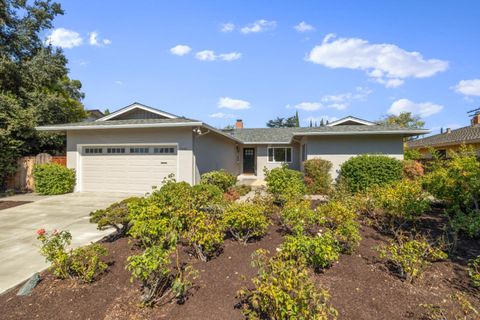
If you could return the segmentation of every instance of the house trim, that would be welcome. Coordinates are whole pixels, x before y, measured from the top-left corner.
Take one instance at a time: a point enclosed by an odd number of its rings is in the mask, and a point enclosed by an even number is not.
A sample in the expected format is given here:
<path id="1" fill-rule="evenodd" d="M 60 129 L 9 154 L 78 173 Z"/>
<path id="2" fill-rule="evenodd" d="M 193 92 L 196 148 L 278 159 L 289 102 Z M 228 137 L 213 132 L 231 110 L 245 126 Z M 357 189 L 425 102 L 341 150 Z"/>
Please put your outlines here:
<path id="1" fill-rule="evenodd" d="M 137 102 L 135 102 L 130 105 L 127 106 L 94 121 L 103 121 L 110 120 L 120 115 L 128 112 L 134 109 L 141 109 L 170 119 L 179 118 L 178 116 L 144 105 Z"/>

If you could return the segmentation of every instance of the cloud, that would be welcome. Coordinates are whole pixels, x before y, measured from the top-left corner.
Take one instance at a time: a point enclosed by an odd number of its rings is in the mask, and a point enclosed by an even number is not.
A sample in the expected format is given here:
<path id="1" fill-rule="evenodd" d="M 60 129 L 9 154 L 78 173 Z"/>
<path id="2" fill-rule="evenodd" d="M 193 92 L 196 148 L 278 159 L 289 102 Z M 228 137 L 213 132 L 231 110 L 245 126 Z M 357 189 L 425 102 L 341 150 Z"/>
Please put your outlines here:
<path id="1" fill-rule="evenodd" d="M 400 99 L 393 102 L 391 106 L 388 110 L 388 113 L 398 115 L 403 112 L 410 112 L 415 115 L 419 115 L 421 117 L 427 117 L 437 113 L 441 111 L 444 107 L 440 105 L 430 102 L 416 103 L 411 101 L 407 99 Z"/>
<path id="2" fill-rule="evenodd" d="M 423 78 L 430 77 L 440 72 L 445 71 L 448 67 L 448 62 L 437 59 L 424 59 L 419 52 L 407 51 L 393 44 L 371 44 L 365 40 L 357 38 L 342 38 L 336 39 L 334 34 L 329 34 L 324 38 L 323 42 L 312 49 L 306 58 L 306 60 L 316 64 L 320 64 L 330 68 L 342 68 L 362 70 L 366 72 L 367 76 L 389 88 L 393 87 L 397 87 L 403 84 L 405 78 Z"/>
<path id="3" fill-rule="evenodd" d="M 193 49 L 187 45 L 183 45 L 179 44 L 174 47 L 170 48 L 170 53 L 174 55 L 181 56 L 183 56 L 189 53 Z"/>
<path id="4" fill-rule="evenodd" d="M 276 25 L 277 25 L 276 21 L 271 21 L 263 19 L 254 22 L 241 28 L 240 32 L 244 34 L 255 33 L 267 31 L 275 29 Z"/>
<path id="5" fill-rule="evenodd" d="M 228 53 L 220 54 L 217 55 L 213 50 L 206 50 L 195 53 L 195 57 L 199 60 L 204 61 L 216 61 L 214 60 L 232 61 L 237 60 L 241 58 L 242 54 L 237 52 L 232 52 Z"/>
<path id="6" fill-rule="evenodd" d="M 306 111 L 312 111 L 328 109 L 344 110 L 349 106 L 351 102 L 356 101 L 365 100 L 372 92 L 369 88 L 363 87 L 356 87 L 354 92 L 350 92 L 346 93 L 325 95 L 320 98 L 320 101 L 316 102 L 302 102 L 298 104 L 293 106 L 293 108 Z M 286 108 L 292 108 L 289 104 Z"/>
<path id="7" fill-rule="evenodd" d="M 234 31 L 235 27 L 236 26 L 232 23 L 222 23 L 220 27 L 220 31 L 226 33 Z"/>
<path id="8" fill-rule="evenodd" d="M 238 99 L 234 99 L 227 97 L 221 97 L 218 102 L 217 105 L 219 108 L 223 108 L 235 110 L 240 110 L 252 108 L 250 102 L 243 100 Z"/>
<path id="9" fill-rule="evenodd" d="M 233 114 L 225 114 L 227 113 L 217 112 L 219 113 L 214 113 L 209 115 L 209 117 L 213 118 L 226 119 L 231 119 L 237 117 Z"/>
<path id="10" fill-rule="evenodd" d="M 300 32 L 304 32 L 313 31 L 314 29 L 314 27 L 313 26 L 309 24 L 304 21 L 301 22 L 293 27 L 296 31 Z"/>
<path id="11" fill-rule="evenodd" d="M 55 46 L 63 48 L 68 48 L 68 49 L 79 46 L 83 43 L 83 39 L 81 38 L 80 34 L 74 31 L 63 28 L 54 29 L 46 39 L 46 43 L 49 45 Z"/>
<path id="12" fill-rule="evenodd" d="M 456 92 L 464 95 L 471 96 L 480 96 L 480 79 L 474 79 L 470 80 L 461 80 L 454 88 Z"/>
<path id="13" fill-rule="evenodd" d="M 89 44 L 95 46 L 103 46 L 111 44 L 111 40 L 104 38 L 106 39 L 103 39 L 99 40 L 98 36 L 98 32 L 94 31 L 89 33 Z"/>
<path id="14" fill-rule="evenodd" d="M 119 80 L 117 80 L 116 79 L 115 84 L 120 86 L 124 84 L 123 81 Z"/>

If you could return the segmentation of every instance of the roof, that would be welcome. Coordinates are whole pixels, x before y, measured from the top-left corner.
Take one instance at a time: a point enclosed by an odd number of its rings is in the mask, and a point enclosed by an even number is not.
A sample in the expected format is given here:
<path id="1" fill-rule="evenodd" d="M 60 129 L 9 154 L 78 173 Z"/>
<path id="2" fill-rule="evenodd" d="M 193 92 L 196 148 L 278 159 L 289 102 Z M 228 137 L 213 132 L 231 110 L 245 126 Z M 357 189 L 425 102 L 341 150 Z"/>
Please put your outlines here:
<path id="1" fill-rule="evenodd" d="M 275 143 L 286 144 L 290 143 L 295 136 L 332 135 L 376 135 L 380 134 L 385 135 L 390 135 L 413 136 L 428 133 L 428 130 L 402 128 L 397 126 L 373 125 L 341 125 L 339 126 L 305 127 L 275 128 L 246 128 L 229 130 L 230 134 L 247 144 L 260 144 Z"/>
<path id="2" fill-rule="evenodd" d="M 417 148 L 438 146 L 442 146 L 455 145 L 465 143 L 473 143 L 480 142 L 480 126 L 470 126 L 464 127 L 454 130 L 450 132 L 446 132 L 439 134 L 416 140 L 409 141 L 406 145 L 410 148 Z"/>
<path id="3" fill-rule="evenodd" d="M 139 119 L 117 120 L 82 122 L 50 125 L 38 127 L 35 129 L 42 131 L 60 131 L 71 130 L 94 129 L 128 128 L 155 127 L 164 127 L 187 126 L 203 125 L 201 121 L 185 118 L 176 118 L 170 119 Z"/>
<path id="4" fill-rule="evenodd" d="M 104 121 L 109 120 L 116 117 L 120 115 L 128 112 L 134 109 L 140 109 L 151 112 L 152 113 L 157 114 L 166 118 L 179 118 L 179 116 L 148 106 L 137 102 L 135 102 L 131 104 L 118 110 L 96 120 L 97 121 Z"/>
<path id="5" fill-rule="evenodd" d="M 352 116 L 348 116 L 343 118 L 332 122 L 326 125 L 329 126 L 346 125 L 346 124 L 350 125 L 353 123 L 361 125 L 376 125 L 377 123 L 372 122 Z"/>

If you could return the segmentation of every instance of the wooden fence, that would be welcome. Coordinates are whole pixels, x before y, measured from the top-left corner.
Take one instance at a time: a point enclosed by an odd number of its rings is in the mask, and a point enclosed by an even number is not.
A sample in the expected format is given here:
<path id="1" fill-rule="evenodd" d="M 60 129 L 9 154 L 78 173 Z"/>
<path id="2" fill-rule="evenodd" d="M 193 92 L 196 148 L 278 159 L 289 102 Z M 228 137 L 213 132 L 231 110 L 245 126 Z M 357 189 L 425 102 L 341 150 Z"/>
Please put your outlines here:
<path id="1" fill-rule="evenodd" d="M 28 156 L 18 159 L 17 164 L 17 172 L 12 176 L 8 178 L 7 183 L 7 189 L 13 189 L 17 191 L 26 192 L 30 192 L 34 190 L 33 167 L 37 164 L 52 163 L 56 163 L 61 165 L 66 166 L 66 156 L 52 156 L 46 153 L 42 153 L 35 156 Z"/>

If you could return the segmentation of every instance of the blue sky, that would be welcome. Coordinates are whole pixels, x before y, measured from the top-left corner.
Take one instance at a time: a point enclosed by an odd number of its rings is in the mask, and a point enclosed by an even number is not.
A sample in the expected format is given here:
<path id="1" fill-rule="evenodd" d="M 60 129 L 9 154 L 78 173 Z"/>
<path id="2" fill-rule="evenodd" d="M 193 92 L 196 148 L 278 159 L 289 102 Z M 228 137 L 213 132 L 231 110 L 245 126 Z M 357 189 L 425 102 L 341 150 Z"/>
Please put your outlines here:
<path id="1" fill-rule="evenodd" d="M 204 121 L 219 127 L 232 123 L 238 118 L 243 119 L 247 127 L 263 127 L 266 121 L 277 116 L 291 116 L 298 110 L 303 125 L 308 125 L 308 119 L 336 119 L 350 114 L 373 121 L 388 114 L 409 111 L 422 115 L 428 127 L 438 131 L 440 127 L 455 127 L 468 125 L 467 111 L 480 106 L 480 18 L 480 2 L 474 1 L 195 1 L 79 1 L 60 1 L 66 13 L 55 20 L 55 28 L 43 36 L 54 45 L 63 48 L 69 62 L 71 77 L 82 81 L 86 107 L 115 110 L 136 101 L 177 114 Z"/>

